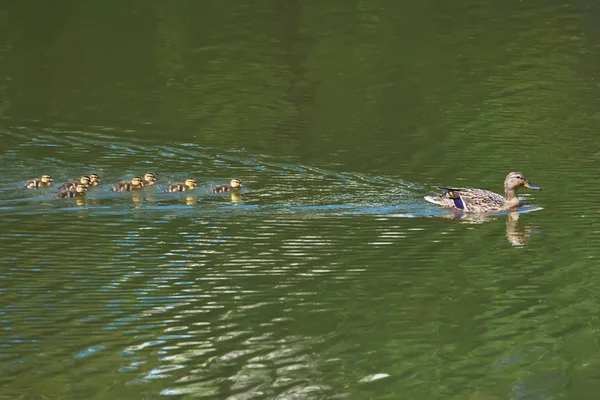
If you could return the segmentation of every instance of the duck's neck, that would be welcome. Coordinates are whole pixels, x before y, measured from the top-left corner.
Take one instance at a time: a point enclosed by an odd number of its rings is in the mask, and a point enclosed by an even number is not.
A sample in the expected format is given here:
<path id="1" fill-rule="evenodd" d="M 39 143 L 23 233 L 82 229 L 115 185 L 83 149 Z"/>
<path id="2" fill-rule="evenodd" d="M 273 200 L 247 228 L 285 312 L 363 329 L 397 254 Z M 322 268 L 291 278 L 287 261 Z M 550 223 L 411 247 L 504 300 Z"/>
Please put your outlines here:
<path id="1" fill-rule="evenodd" d="M 506 197 L 508 200 L 512 200 L 517 198 L 517 194 L 516 189 L 508 188 L 505 187 L 505 193 Z"/>
<path id="2" fill-rule="evenodd" d="M 520 207 L 521 203 L 517 196 L 516 189 L 505 188 L 505 193 L 507 200 L 507 201 L 504 207 L 508 209 L 510 209 Z"/>

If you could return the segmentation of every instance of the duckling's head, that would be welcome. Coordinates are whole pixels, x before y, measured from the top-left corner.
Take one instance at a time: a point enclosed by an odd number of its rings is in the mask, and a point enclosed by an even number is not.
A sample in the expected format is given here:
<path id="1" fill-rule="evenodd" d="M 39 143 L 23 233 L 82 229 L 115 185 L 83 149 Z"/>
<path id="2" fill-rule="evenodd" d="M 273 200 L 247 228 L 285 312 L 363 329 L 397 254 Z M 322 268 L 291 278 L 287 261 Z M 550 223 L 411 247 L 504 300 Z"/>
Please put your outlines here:
<path id="1" fill-rule="evenodd" d="M 138 186 L 142 185 L 143 181 L 141 177 L 137 176 L 133 178 L 131 182 L 133 185 Z"/>
<path id="2" fill-rule="evenodd" d="M 151 185 L 155 184 L 156 180 L 156 175 L 152 172 L 147 172 L 144 176 L 144 180 L 145 184 L 150 185 Z"/>
<path id="3" fill-rule="evenodd" d="M 233 188 L 240 188 L 242 186 L 241 183 L 240 179 L 235 178 L 231 180 L 230 185 Z"/>
<path id="4" fill-rule="evenodd" d="M 87 191 L 87 186 L 85 184 L 81 183 L 80 183 L 75 187 L 75 191 L 79 193 L 83 193 Z"/>
<path id="5" fill-rule="evenodd" d="M 99 175 L 95 174 L 91 174 L 89 177 L 90 181 L 90 184 L 94 185 L 98 185 L 100 183 L 100 179 Z"/>
<path id="6" fill-rule="evenodd" d="M 511 191 L 515 191 L 521 187 L 524 187 L 535 190 L 541 190 L 541 188 L 533 184 L 524 177 L 522 173 L 518 172 L 512 172 L 507 175 L 504 183 L 505 191 L 507 192 Z"/>
<path id="7" fill-rule="evenodd" d="M 53 182 L 53 180 L 50 175 L 46 174 L 44 174 L 45 175 L 42 175 L 41 180 L 44 184 L 45 183 Z"/>
<path id="8" fill-rule="evenodd" d="M 195 188 L 196 186 L 196 180 L 193 178 L 189 178 L 184 181 L 185 185 L 190 188 Z"/>
<path id="9" fill-rule="evenodd" d="M 80 179 L 80 183 L 87 186 L 90 184 L 90 177 L 88 176 L 82 176 Z"/>

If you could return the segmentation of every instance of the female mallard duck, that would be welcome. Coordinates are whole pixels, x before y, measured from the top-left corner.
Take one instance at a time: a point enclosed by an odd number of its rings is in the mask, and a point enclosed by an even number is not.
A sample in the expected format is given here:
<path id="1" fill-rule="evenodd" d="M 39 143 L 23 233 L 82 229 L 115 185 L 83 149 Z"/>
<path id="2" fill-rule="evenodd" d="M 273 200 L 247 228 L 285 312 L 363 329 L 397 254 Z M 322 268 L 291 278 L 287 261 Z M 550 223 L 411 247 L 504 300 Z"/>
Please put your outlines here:
<path id="1" fill-rule="evenodd" d="M 63 191 L 74 190 L 79 184 L 83 184 L 87 188 L 90 184 L 90 177 L 88 176 L 83 176 L 77 181 L 75 181 L 67 182 L 58 187 L 58 190 Z"/>
<path id="2" fill-rule="evenodd" d="M 125 181 L 114 185 L 112 189 L 113 191 L 120 192 L 133 191 L 140 190 L 144 187 L 143 182 L 142 177 L 136 176 L 129 182 Z"/>
<path id="3" fill-rule="evenodd" d="M 98 186 L 101 181 L 99 175 L 95 174 L 90 174 L 92 175 L 89 175 L 90 180 L 89 183 L 90 186 Z"/>
<path id="4" fill-rule="evenodd" d="M 229 185 L 226 184 L 217 186 L 212 189 L 212 192 L 215 193 L 227 192 L 231 191 L 238 190 L 242 187 L 240 179 L 235 178 L 231 180 Z"/>
<path id="5" fill-rule="evenodd" d="M 87 190 L 87 186 L 84 184 L 80 183 L 76 185 L 74 189 L 70 190 L 63 190 L 59 192 L 55 197 L 59 199 L 70 198 L 86 195 L 85 194 Z"/>
<path id="6" fill-rule="evenodd" d="M 518 208 L 522 204 L 517 195 L 517 191 L 520 187 L 524 187 L 535 190 L 541 190 L 541 188 L 528 181 L 520 172 L 511 172 L 507 176 L 504 182 L 505 196 L 487 190 L 468 188 L 455 188 L 439 187 L 444 193 L 440 196 L 425 196 L 425 200 L 439 206 L 465 212 L 489 212 L 507 210 Z"/>
<path id="7" fill-rule="evenodd" d="M 155 174 L 152 172 L 147 172 L 144 176 L 143 181 L 143 185 L 146 186 L 150 186 L 155 184 L 157 179 Z"/>
<path id="8" fill-rule="evenodd" d="M 29 189 L 33 189 L 45 187 L 50 187 L 52 184 L 53 180 L 50 175 L 45 174 L 40 177 L 41 178 L 37 178 L 27 181 L 25 184 L 25 188 Z"/>
<path id="9" fill-rule="evenodd" d="M 196 185 L 196 180 L 192 178 L 188 178 L 184 182 L 174 183 L 169 185 L 165 190 L 167 192 L 180 192 L 187 191 L 195 189 Z"/>

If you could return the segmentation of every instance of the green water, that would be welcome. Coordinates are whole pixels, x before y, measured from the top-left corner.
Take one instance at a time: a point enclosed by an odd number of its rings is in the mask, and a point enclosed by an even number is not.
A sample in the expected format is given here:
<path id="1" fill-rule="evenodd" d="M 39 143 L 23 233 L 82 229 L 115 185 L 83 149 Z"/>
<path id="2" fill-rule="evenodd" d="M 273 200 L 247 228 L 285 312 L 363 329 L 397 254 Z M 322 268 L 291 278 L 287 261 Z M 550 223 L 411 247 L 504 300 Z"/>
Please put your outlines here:
<path id="1" fill-rule="evenodd" d="M 597 174 L 600 149 L 599 7 L 588 1 L 350 1 L 338 2 L 256 1 L 96 2 L 32 0 L 0 4 L 0 399 L 153 399 L 157 398 L 266 399 L 596 399 L 600 364 L 597 244 L 600 239 Z M 543 191 L 520 193 L 527 204 L 518 214 L 468 217 L 441 210 L 423 200 L 438 185 L 473 186 L 500 191 L 505 175 L 520 170 Z M 81 199 L 55 200 L 53 189 L 23 190 L 24 181 L 48 172 L 60 183 L 95 171 L 104 182 Z M 110 185 L 150 170 L 158 175 L 158 184 L 139 193 L 112 193 Z M 161 193 L 166 184 L 194 176 L 200 186 L 190 194 Z M 237 176 L 244 182 L 240 195 L 212 194 L 209 188 Z"/>

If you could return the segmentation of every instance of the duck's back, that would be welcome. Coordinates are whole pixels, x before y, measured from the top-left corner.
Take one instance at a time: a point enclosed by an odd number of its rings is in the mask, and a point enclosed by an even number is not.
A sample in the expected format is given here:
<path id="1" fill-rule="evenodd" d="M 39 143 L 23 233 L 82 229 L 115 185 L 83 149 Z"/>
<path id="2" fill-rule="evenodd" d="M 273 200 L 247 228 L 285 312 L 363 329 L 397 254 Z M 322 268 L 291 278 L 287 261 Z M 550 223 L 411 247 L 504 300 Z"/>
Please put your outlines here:
<path id="1" fill-rule="evenodd" d="M 32 189 L 40 188 L 41 187 L 45 186 L 42 181 L 38 178 L 27 181 L 25 184 L 25 188 Z"/>
<path id="2" fill-rule="evenodd" d="M 507 200 L 505 197 L 498 193 L 482 189 L 470 188 L 447 188 L 439 187 L 444 192 L 443 196 L 453 200 L 457 208 L 472 212 L 483 211 L 491 211 L 504 209 L 507 204 Z"/>
<path id="3" fill-rule="evenodd" d="M 58 190 L 63 191 L 72 190 L 76 188 L 76 186 L 80 183 L 77 181 L 71 181 L 63 184 L 58 187 Z"/>
<path id="4" fill-rule="evenodd" d="M 170 192 L 181 192 L 189 190 L 191 188 L 189 188 L 184 184 L 186 183 L 173 183 L 168 186 L 165 191 Z"/>
<path id="5" fill-rule="evenodd" d="M 224 184 L 225 185 L 220 185 L 213 188 L 212 191 L 214 193 L 219 193 L 228 192 L 232 190 L 232 188 L 230 185 Z"/>
<path id="6" fill-rule="evenodd" d="M 74 190 L 64 190 L 57 193 L 56 198 L 60 199 L 77 197 L 83 195 L 83 193 L 78 192 Z"/>

